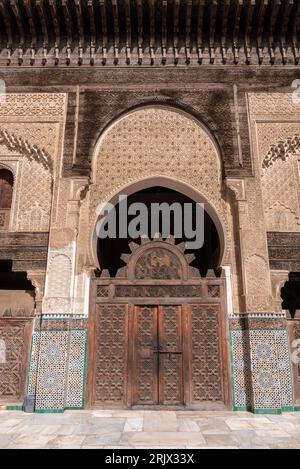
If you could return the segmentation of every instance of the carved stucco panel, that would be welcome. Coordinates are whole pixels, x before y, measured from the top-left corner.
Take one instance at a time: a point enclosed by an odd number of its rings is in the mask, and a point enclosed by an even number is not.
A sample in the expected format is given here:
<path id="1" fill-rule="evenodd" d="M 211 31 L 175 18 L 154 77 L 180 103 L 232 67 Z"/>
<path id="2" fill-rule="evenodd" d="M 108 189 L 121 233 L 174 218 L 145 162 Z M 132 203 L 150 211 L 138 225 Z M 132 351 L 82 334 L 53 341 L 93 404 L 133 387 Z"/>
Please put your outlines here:
<path id="1" fill-rule="evenodd" d="M 231 234 L 229 223 L 229 208 L 221 196 L 221 190 L 222 180 L 219 156 L 212 138 L 195 120 L 173 110 L 156 107 L 149 107 L 130 113 L 116 122 L 102 138 L 96 152 L 93 167 L 93 183 L 90 190 L 90 213 L 89 240 L 93 229 L 97 205 L 108 200 L 122 188 L 146 178 L 158 176 L 164 176 L 183 182 L 197 190 L 209 201 L 213 204 L 225 228 L 227 239 L 227 252 L 225 257 L 229 258 Z M 92 255 L 88 261 L 92 262 Z"/>
<path id="2" fill-rule="evenodd" d="M 7 130 L 7 132 L 14 135 L 14 136 L 23 138 L 30 142 L 31 145 L 35 145 L 42 150 L 43 149 L 54 159 L 56 153 L 58 141 L 59 129 L 59 124 L 54 122 L 52 123 L 47 122 L 47 123 L 40 122 L 36 123 L 32 122 L 28 123 L 5 122 L 0 124 L 2 130 Z"/>
<path id="3" fill-rule="evenodd" d="M 300 231 L 300 180 L 297 165 L 299 157 L 291 150 L 296 145 L 289 145 L 289 141 L 293 142 L 294 137 L 299 134 L 300 124 L 300 105 L 294 104 L 291 93 L 259 93 L 255 94 L 249 93 L 248 97 L 253 144 L 253 152 L 255 156 L 256 172 L 261 175 L 261 182 L 264 210 L 264 216 L 267 231 Z M 272 162 L 266 166 L 265 162 L 271 158 Z M 286 155 L 281 154 L 286 150 Z"/>
<path id="4" fill-rule="evenodd" d="M 246 258 L 244 264 L 246 283 L 246 302 L 248 311 L 268 311 L 272 306 L 272 302 L 269 265 L 265 258 L 258 254 L 254 254 Z"/>
<path id="5" fill-rule="evenodd" d="M 19 191 L 19 202 L 17 214 L 17 224 L 16 229 L 19 231 L 48 231 L 49 229 L 51 205 L 51 196 L 52 178 L 50 172 L 47 170 L 40 164 L 35 161 L 29 161 L 25 158 L 23 161 L 22 173 L 20 183 L 15 190 Z"/>
<path id="6" fill-rule="evenodd" d="M 74 242 L 61 248 L 56 249 L 50 248 L 49 250 L 46 277 L 45 296 L 43 300 L 43 314 L 67 314 L 71 313 L 72 282 L 73 278 L 74 258 L 75 243 Z"/>
<path id="7" fill-rule="evenodd" d="M 279 160 L 275 161 L 273 165 L 265 169 L 262 176 L 262 188 L 266 221 L 266 226 L 268 231 L 300 231 L 300 220 L 299 191 L 299 186 L 300 182 L 297 170 L 297 164 L 295 164 L 297 159 L 295 154 L 285 161 Z"/>
<path id="8" fill-rule="evenodd" d="M 49 229 L 52 193 L 51 168 L 44 165 L 39 161 L 40 154 L 44 152 L 50 159 L 55 175 L 59 169 L 60 162 L 58 157 L 63 135 L 66 104 L 66 93 L 7 93 L 0 107 L 0 130 L 8 135 L 10 143 L 18 140 L 17 144 L 19 157 L 22 162 L 22 170 L 14 185 L 14 204 L 12 208 L 14 215 L 13 229 L 19 231 L 45 231 Z M 7 149 L 6 153 L 10 153 Z"/>
<path id="9" fill-rule="evenodd" d="M 66 93 L 7 93 L 5 96 L 5 100 L 1 102 L 0 111 L 0 119 L 9 117 L 18 118 L 35 118 L 59 121 L 63 120 L 65 111 Z"/>
<path id="10" fill-rule="evenodd" d="M 290 137 L 300 133 L 300 128 L 299 123 L 291 122 L 257 122 L 258 153 L 260 158 L 260 162 L 262 163 L 263 159 L 270 149 L 271 145 L 276 145 L 279 141 L 283 141 Z"/>
<path id="11" fill-rule="evenodd" d="M 264 92 L 260 93 L 248 93 L 248 97 L 249 107 L 251 111 L 252 115 L 262 118 L 268 115 L 268 119 L 264 119 L 269 121 L 271 116 L 273 118 L 282 117 L 287 117 L 291 120 L 294 118 L 300 118 L 300 105 L 293 102 L 293 93 L 283 93 L 273 92 L 269 93 Z"/>

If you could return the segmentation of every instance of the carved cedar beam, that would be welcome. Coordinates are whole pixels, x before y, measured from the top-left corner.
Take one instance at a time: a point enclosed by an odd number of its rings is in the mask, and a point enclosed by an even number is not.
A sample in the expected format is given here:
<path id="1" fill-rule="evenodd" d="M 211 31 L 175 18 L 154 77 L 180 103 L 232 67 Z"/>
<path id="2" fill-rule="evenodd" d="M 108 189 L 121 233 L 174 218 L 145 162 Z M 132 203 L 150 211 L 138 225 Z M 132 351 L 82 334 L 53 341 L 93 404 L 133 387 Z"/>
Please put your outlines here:
<path id="1" fill-rule="evenodd" d="M 225 0 L 222 2 L 221 21 L 221 48 L 222 60 L 224 64 L 226 64 L 227 58 L 227 34 L 228 20 L 228 16 L 230 4 L 230 0 Z"/>
<path id="2" fill-rule="evenodd" d="M 7 38 L 7 65 L 10 65 L 11 61 L 11 58 L 13 43 L 12 31 L 11 22 L 10 16 L 7 10 L 7 8 L 5 4 L 5 0 L 0 0 L 0 11 L 3 17 L 6 32 Z"/>
<path id="3" fill-rule="evenodd" d="M 239 60 L 239 41 L 240 19 L 241 11 L 244 1 L 245 0 L 235 0 L 235 6 L 233 16 L 234 16 L 233 27 L 233 36 L 232 47 L 234 59 L 234 63 L 237 64 Z"/>
<path id="4" fill-rule="evenodd" d="M 257 51 L 259 64 L 262 64 L 264 55 L 263 52 L 264 48 L 263 37 L 264 22 L 266 10 L 269 2 L 269 0 L 260 0 L 260 3 L 258 7 L 256 22 L 256 37 Z"/>
<path id="5" fill-rule="evenodd" d="M 54 52 L 55 56 L 55 65 L 58 65 L 59 61 L 59 50 L 61 37 L 59 21 L 59 18 L 57 10 L 56 0 L 48 0 L 49 2 L 50 9 L 52 22 L 53 22 L 55 37 L 55 48 Z"/>
<path id="6" fill-rule="evenodd" d="M 205 0 L 198 0 L 198 5 L 197 26 L 197 37 L 196 41 L 197 45 L 198 61 L 200 63 L 202 63 L 203 54 L 202 56 L 203 49 L 203 24 L 204 14 Z"/>
<path id="7" fill-rule="evenodd" d="M 45 65 L 47 61 L 47 55 L 49 44 L 49 37 L 47 24 L 45 11 L 44 4 L 44 0 L 36 0 L 36 5 L 42 29 L 43 41 L 43 53 L 42 64 Z"/>
<path id="8" fill-rule="evenodd" d="M 27 15 L 29 26 L 31 38 L 31 51 L 30 64 L 33 65 L 35 61 L 35 54 L 37 42 L 37 34 L 35 25 L 33 20 L 33 16 L 31 4 L 30 0 L 23 0 L 24 5 Z"/>
<path id="9" fill-rule="evenodd" d="M 67 37 L 66 56 L 67 54 L 66 60 L 66 64 L 69 65 L 71 60 L 71 56 L 72 38 L 72 19 L 68 3 L 68 0 L 61 0 L 64 18 L 67 33 Z"/>
<path id="10" fill-rule="evenodd" d="M 84 38 L 84 32 L 83 17 L 82 4 L 82 0 L 75 0 L 75 4 L 77 20 L 78 33 L 79 37 L 78 52 L 78 64 L 82 66 L 83 60 L 83 49 L 85 41 Z"/>
<path id="11" fill-rule="evenodd" d="M 10 0 L 10 4 L 14 15 L 15 17 L 19 33 L 19 42 L 18 61 L 20 66 L 23 62 L 23 56 L 25 44 L 25 32 L 23 24 L 22 15 L 21 15 L 19 2 L 16 0 Z"/>
<path id="12" fill-rule="evenodd" d="M 149 5 L 150 13 L 149 18 L 150 16 L 150 61 L 151 65 L 153 65 L 155 56 L 155 0 L 149 0 Z"/>
<path id="13" fill-rule="evenodd" d="M 143 50 L 143 4 L 143 0 L 137 0 L 137 18 L 138 38 L 138 62 L 140 66 L 142 64 Z"/>
<path id="14" fill-rule="evenodd" d="M 173 20 L 173 41 L 174 59 L 174 63 L 177 64 L 178 62 L 178 40 L 179 28 L 178 24 L 179 18 L 179 10 L 180 0 L 174 0 Z"/>
<path id="15" fill-rule="evenodd" d="M 273 64 L 275 61 L 275 47 L 274 34 L 276 21 L 280 7 L 281 3 L 281 0 L 273 0 L 270 17 L 269 20 L 269 29 L 268 34 L 269 32 L 268 40 L 269 44 L 267 45 L 269 46 L 270 62 Z"/>
<path id="16" fill-rule="evenodd" d="M 88 10 L 89 16 L 90 39 L 90 65 L 94 65 L 95 58 L 96 40 L 95 16 L 93 1 L 94 0 L 88 0 L 87 3 Z"/>
<path id="17" fill-rule="evenodd" d="M 252 23 L 253 13 L 255 8 L 256 0 L 248 0 L 247 2 L 246 11 L 245 32 L 245 49 L 246 63 L 249 64 L 251 63 L 251 41 Z"/>
<path id="18" fill-rule="evenodd" d="M 292 32 L 292 48 L 295 60 L 295 64 L 298 65 L 299 63 L 299 44 L 297 34 L 298 29 L 300 25 L 300 2 L 297 2 L 296 5 L 292 20 L 291 30 Z"/>
<path id="19" fill-rule="evenodd" d="M 118 7 L 117 0 L 112 0 L 113 21 L 114 25 L 114 62 L 115 66 L 118 62 L 119 52 L 119 20 Z"/>
<path id="20" fill-rule="evenodd" d="M 102 62 L 104 66 L 106 64 L 107 56 L 108 43 L 107 26 L 107 22 L 106 9 L 105 0 L 99 0 L 100 4 L 101 21 L 102 39 Z"/>
<path id="21" fill-rule="evenodd" d="M 162 63 L 164 64 L 166 63 L 167 45 L 167 0 L 162 0 Z"/>
<path id="22" fill-rule="evenodd" d="M 126 62 L 129 66 L 130 63 L 131 47 L 131 15 L 130 0 L 125 0 L 125 4 L 126 24 Z"/>
<path id="23" fill-rule="evenodd" d="M 217 0 L 211 0 L 209 3 L 209 45 L 210 63 L 214 64 L 215 56 L 215 33 L 216 21 L 216 17 L 218 2 Z"/>
<path id="24" fill-rule="evenodd" d="M 191 42 L 190 43 L 191 25 L 191 20 L 192 4 L 192 0 L 187 0 L 186 5 L 186 15 L 185 34 L 185 39 L 186 59 L 186 63 L 189 64 L 190 62 Z"/>
<path id="25" fill-rule="evenodd" d="M 291 11 L 293 6 L 294 2 L 293 0 L 287 0 L 283 3 L 280 18 L 280 30 L 279 35 L 280 49 L 282 56 L 282 61 L 285 65 L 286 64 L 287 58 L 286 59 L 287 48 L 286 41 L 287 29 Z"/>

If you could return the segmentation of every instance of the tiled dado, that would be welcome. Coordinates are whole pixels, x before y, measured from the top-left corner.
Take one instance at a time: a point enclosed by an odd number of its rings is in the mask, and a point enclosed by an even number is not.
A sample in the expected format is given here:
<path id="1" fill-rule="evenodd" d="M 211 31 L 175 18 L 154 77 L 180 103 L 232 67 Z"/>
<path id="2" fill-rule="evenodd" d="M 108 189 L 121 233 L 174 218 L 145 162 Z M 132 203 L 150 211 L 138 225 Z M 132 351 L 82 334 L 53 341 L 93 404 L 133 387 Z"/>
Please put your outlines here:
<path id="1" fill-rule="evenodd" d="M 232 369 L 233 405 L 235 410 L 251 410 L 257 413 L 279 413 L 285 410 L 294 410 L 293 384 L 286 320 L 284 314 L 263 313 L 265 314 L 253 313 L 246 315 L 234 316 L 230 318 L 231 361 Z"/>
<path id="2" fill-rule="evenodd" d="M 71 317 L 56 317 L 36 318 L 35 327 L 32 340 L 30 365 L 28 378 L 27 395 L 35 396 L 35 411 L 40 412 L 44 411 L 55 412 L 62 411 L 67 408 L 72 408 L 76 409 L 83 408 L 84 404 L 84 392 L 86 361 L 87 323 L 87 318 Z"/>

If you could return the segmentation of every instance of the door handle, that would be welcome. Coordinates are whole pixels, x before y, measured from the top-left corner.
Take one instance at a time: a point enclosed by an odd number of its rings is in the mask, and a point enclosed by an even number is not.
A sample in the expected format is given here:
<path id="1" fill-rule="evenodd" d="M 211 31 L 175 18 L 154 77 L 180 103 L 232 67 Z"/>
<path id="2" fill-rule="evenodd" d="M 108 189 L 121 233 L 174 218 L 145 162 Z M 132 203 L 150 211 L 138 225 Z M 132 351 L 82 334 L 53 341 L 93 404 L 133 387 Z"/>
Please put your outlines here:
<path id="1" fill-rule="evenodd" d="M 164 353 L 162 349 L 162 346 L 158 346 L 158 348 L 154 348 L 153 351 L 155 353 Z"/>

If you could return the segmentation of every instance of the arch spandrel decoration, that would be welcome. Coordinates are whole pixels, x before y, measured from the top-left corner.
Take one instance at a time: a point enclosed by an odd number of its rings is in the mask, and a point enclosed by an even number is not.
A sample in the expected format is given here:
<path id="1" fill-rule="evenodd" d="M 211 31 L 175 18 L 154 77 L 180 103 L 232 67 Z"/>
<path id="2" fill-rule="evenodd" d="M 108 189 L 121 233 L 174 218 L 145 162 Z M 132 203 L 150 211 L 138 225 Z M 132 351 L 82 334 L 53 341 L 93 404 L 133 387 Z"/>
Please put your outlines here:
<path id="1" fill-rule="evenodd" d="M 208 203 L 207 207 L 216 225 L 219 223 L 224 238 L 223 243 L 223 262 L 230 262 L 231 223 L 229 207 L 222 197 L 222 173 L 220 152 L 214 138 L 206 128 L 192 116 L 178 109 L 159 105 L 152 105 L 138 108 L 124 115 L 110 126 L 100 137 L 95 149 L 92 165 L 92 178 L 93 182 L 90 192 L 89 239 L 93 239 L 93 232 L 97 219 L 96 210 L 99 205 L 108 202 L 117 203 L 116 198 L 118 194 L 129 194 L 143 188 L 152 186 L 162 181 L 162 185 L 186 194 L 198 202 Z M 98 265 L 93 250 L 94 240 L 89 247 L 89 259 L 91 264 Z"/>

